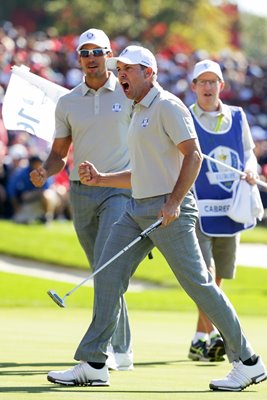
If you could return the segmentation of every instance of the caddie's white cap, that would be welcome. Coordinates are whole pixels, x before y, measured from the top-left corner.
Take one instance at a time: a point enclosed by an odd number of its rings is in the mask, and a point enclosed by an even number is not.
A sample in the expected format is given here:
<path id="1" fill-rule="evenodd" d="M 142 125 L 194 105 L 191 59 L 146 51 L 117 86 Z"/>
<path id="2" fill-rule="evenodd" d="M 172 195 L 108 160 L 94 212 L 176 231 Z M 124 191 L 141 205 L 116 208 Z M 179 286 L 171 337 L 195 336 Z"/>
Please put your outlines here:
<path id="1" fill-rule="evenodd" d="M 211 60 L 206 60 L 203 60 L 195 64 L 195 66 L 193 72 L 192 80 L 193 80 L 197 79 L 200 75 L 206 72 L 211 72 L 217 75 L 221 81 L 224 81 L 221 69 L 219 64 Z"/>
<path id="2" fill-rule="evenodd" d="M 118 57 L 113 57 L 106 60 L 107 67 L 110 69 L 116 69 L 118 61 L 127 64 L 140 64 L 146 67 L 151 67 L 154 73 L 157 74 L 157 63 L 155 58 L 151 51 L 141 46 L 134 45 L 130 45 L 123 50 Z"/>
<path id="3" fill-rule="evenodd" d="M 76 50 L 79 51 L 83 45 L 88 44 L 94 44 L 100 47 L 101 48 L 105 48 L 109 50 L 111 50 L 110 40 L 109 39 L 107 35 L 101 30 L 93 28 L 91 28 L 84 32 L 83 32 L 79 38 L 78 45 Z"/>

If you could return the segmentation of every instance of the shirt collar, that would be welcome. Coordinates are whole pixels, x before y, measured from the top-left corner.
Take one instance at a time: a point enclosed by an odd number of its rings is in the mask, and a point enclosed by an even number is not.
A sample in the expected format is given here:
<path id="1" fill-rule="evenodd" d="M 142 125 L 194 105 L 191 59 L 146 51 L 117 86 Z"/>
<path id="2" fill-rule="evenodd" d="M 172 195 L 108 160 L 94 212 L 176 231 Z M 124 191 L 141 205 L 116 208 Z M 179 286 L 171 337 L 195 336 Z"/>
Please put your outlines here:
<path id="1" fill-rule="evenodd" d="M 217 116 L 222 115 L 226 115 L 227 113 L 227 108 L 225 104 L 224 105 L 220 99 L 219 100 L 219 109 L 217 111 Z M 206 114 L 207 112 L 202 109 L 198 104 L 196 101 L 194 108 L 195 113 L 197 117 L 200 117 Z"/>
<path id="2" fill-rule="evenodd" d="M 117 79 L 113 72 L 109 72 L 109 77 L 105 83 L 102 87 L 101 90 L 104 88 L 111 91 L 114 91 L 116 87 L 117 81 Z M 85 96 L 88 92 L 95 93 L 95 90 L 94 90 L 87 86 L 87 85 L 83 79 L 83 83 L 82 81 L 81 86 L 82 95 Z"/>
<path id="3" fill-rule="evenodd" d="M 159 85 L 154 85 L 156 86 L 153 86 L 143 99 L 138 103 L 147 108 L 151 107 L 150 106 L 153 102 L 159 93 L 161 88 Z"/>

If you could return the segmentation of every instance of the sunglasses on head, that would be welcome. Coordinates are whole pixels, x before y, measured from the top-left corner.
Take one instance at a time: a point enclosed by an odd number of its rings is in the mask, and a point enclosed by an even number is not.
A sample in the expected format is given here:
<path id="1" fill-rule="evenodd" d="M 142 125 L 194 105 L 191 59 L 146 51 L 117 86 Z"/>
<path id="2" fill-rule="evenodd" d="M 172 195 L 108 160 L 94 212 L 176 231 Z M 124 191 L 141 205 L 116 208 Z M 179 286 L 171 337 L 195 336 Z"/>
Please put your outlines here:
<path id="1" fill-rule="evenodd" d="M 91 50 L 85 49 L 79 50 L 78 52 L 81 57 L 86 58 L 92 55 L 96 57 L 102 56 L 107 54 L 111 51 L 110 50 L 102 48 L 96 48 Z"/>

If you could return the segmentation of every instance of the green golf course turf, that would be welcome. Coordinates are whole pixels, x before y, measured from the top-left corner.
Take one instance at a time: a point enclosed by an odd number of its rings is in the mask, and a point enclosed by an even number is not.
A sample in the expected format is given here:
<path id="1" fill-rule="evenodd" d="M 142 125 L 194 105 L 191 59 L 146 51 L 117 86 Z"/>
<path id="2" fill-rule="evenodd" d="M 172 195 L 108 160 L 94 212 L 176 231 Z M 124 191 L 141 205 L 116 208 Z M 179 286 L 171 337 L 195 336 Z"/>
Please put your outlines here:
<path id="1" fill-rule="evenodd" d="M 48 400 L 88 399 L 105 400 L 144 400 L 153 399 L 172 400 L 176 399 L 189 400 L 220 399 L 235 400 L 239 397 L 246 400 L 266 400 L 267 392 L 267 382 L 251 386 L 241 394 L 210 392 L 208 386 L 210 379 L 223 376 L 228 373 L 230 366 L 228 362 L 214 363 L 192 362 L 187 359 L 187 353 L 195 323 L 195 313 L 136 311 L 130 311 L 133 339 L 135 371 L 111 372 L 110 376 L 111 386 L 103 388 L 77 387 L 63 387 L 49 383 L 46 379 L 47 372 L 52 369 L 65 369 L 74 365 L 73 354 L 86 328 L 91 316 L 90 310 L 81 309 L 39 308 L 1 308 L 1 329 L 0 398 L 4 400 Z M 245 330 L 251 339 L 252 343 L 266 361 L 267 358 L 266 335 L 266 317 L 241 317 Z"/>
<path id="2" fill-rule="evenodd" d="M 209 391 L 208 385 L 211 379 L 225 376 L 230 370 L 231 366 L 227 361 L 220 363 L 193 362 L 187 359 L 188 348 L 195 329 L 196 317 L 195 306 L 182 290 L 173 289 L 148 290 L 138 293 L 126 293 L 132 330 L 135 367 L 134 371 L 122 372 L 111 372 L 111 386 L 103 388 L 77 387 L 63 387 L 49 383 L 46 379 L 47 372 L 52 369 L 65 369 L 74 365 L 73 354 L 91 319 L 92 294 L 93 288 L 83 287 L 67 300 L 67 309 L 60 308 L 46 295 L 46 290 L 55 289 L 59 295 L 64 295 L 73 285 L 30 277 L 1 273 L 0 278 L 1 300 L 0 315 L 1 319 L 0 340 L 1 345 L 0 374 L 0 400 L 49 400 L 75 400 L 84 399 L 107 400 L 199 400 L 209 399 L 222 400 L 235 400 L 242 396 L 242 400 L 267 400 L 267 380 L 259 385 L 253 385 L 240 394 L 213 392 Z M 266 334 L 266 315 L 264 307 L 266 303 L 265 280 L 261 290 L 258 285 L 258 307 L 254 304 L 255 313 L 250 295 L 239 288 L 243 280 L 251 279 L 248 283 L 253 283 L 250 274 L 256 276 L 258 269 L 241 269 L 240 279 L 235 280 L 237 290 L 233 297 L 242 311 L 240 317 L 243 327 L 256 351 L 260 353 L 266 363 L 267 357 Z M 246 312 L 245 298 L 248 298 L 247 307 L 251 314 Z"/>

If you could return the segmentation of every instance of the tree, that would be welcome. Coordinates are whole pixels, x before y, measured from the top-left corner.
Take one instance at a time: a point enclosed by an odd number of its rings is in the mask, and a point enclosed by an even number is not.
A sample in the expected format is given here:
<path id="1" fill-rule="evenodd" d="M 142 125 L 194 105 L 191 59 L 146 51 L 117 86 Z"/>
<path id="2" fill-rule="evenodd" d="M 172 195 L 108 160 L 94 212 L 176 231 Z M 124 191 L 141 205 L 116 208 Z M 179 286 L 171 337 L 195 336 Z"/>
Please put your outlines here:
<path id="1" fill-rule="evenodd" d="M 190 51 L 201 48 L 213 53 L 228 45 L 229 39 L 228 19 L 219 7 L 213 5 L 211 0 L 90 0 L 11 0 L 5 2 L 4 10 L 12 19 L 13 13 L 26 12 L 28 16 L 28 25 L 34 21 L 36 25 L 35 30 L 46 29 L 50 26 L 56 27 L 59 35 L 73 34 L 77 35 L 90 27 L 98 27 L 104 30 L 111 37 L 122 35 L 133 41 L 139 41 L 155 50 L 161 47 L 170 47 L 177 51 Z"/>
<path id="2" fill-rule="evenodd" d="M 267 49 L 266 45 L 267 41 L 267 30 L 266 17 L 261 17 L 250 14 L 244 13 L 241 20 L 241 31 L 242 33 L 241 37 L 242 43 L 241 41 L 242 47 L 249 58 L 253 58 L 257 60 L 266 61 L 267 53 Z"/>

